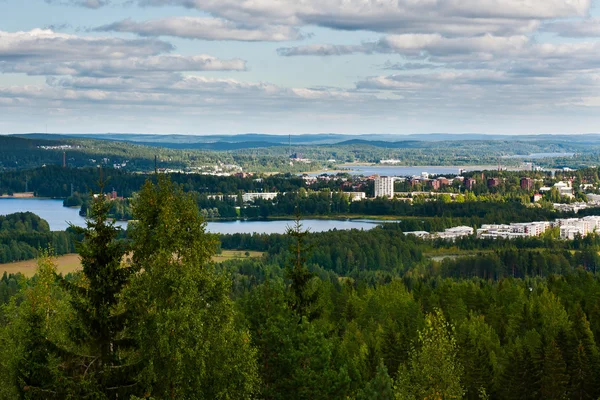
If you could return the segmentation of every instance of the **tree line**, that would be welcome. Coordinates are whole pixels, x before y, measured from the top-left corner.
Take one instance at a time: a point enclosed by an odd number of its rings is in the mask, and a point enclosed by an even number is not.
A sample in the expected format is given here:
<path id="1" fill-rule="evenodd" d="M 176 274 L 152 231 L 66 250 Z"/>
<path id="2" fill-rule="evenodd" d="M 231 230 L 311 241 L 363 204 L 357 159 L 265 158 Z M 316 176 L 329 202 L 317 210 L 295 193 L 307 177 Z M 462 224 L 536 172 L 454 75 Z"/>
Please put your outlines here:
<path id="1" fill-rule="evenodd" d="M 570 268 L 539 273 L 526 267 L 523 277 L 446 276 L 422 253 L 434 245 L 404 234 L 397 224 L 368 231 L 337 231 L 309 234 L 297 220 L 284 235 L 233 235 L 221 247 L 252 243 L 266 252 L 262 259 L 232 260 L 216 266 L 209 260 L 219 246 L 216 236 L 208 234 L 194 198 L 162 176 L 155 183 L 147 182 L 132 204 L 135 219 L 125 240 L 107 216 L 110 206 L 102 195 L 92 203 L 88 226 L 77 230 L 83 270 L 68 277 L 57 276 L 51 256 L 42 253 L 35 278 L 15 281 L 8 303 L 0 308 L 0 398 L 182 398 L 205 399 L 261 398 L 268 399 L 462 399 L 596 399 L 600 394 L 598 338 L 600 334 L 600 281 L 594 273 L 556 249 L 570 264 Z M 561 245 L 577 247 L 576 253 L 597 246 L 597 238 Z M 447 248 L 472 246 L 469 241 L 445 244 Z M 534 250 L 525 240 L 517 245 Z M 518 261 L 528 265 L 529 256 Z"/>
<path id="2" fill-rule="evenodd" d="M 0 263 L 6 263 L 15 261 L 28 260 L 38 257 L 41 249 L 52 248 L 55 254 L 59 255 L 71 253 L 75 251 L 74 242 L 72 233 L 63 231 L 59 232 L 51 232 L 47 222 L 31 212 L 24 213 L 16 213 L 5 216 L 0 216 Z"/>

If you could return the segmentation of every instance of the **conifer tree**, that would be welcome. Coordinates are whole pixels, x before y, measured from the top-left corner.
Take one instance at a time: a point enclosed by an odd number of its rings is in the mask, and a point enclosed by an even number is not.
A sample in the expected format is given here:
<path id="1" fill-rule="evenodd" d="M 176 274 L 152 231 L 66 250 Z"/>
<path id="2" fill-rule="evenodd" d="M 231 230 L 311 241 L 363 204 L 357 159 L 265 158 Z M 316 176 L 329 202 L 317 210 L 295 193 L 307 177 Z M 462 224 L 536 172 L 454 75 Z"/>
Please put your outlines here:
<path id="1" fill-rule="evenodd" d="M 566 399 L 569 380 L 566 369 L 566 364 L 555 341 L 553 339 L 546 347 L 544 354 L 543 368 L 540 387 L 540 394 L 543 399 L 553 400 Z"/>
<path id="2" fill-rule="evenodd" d="M 91 203 L 85 228 L 73 227 L 83 239 L 76 247 L 81 258 L 82 270 L 81 278 L 77 281 L 62 279 L 62 283 L 70 295 L 71 303 L 74 313 L 74 320 L 70 327 L 71 338 L 76 347 L 62 356 L 65 364 L 70 365 L 74 395 L 81 397 L 89 396 L 101 398 L 112 398 L 135 393 L 136 385 L 131 372 L 137 367 L 133 364 L 129 364 L 125 354 L 131 350 L 132 340 L 126 336 L 125 331 L 128 315 L 122 306 L 122 293 L 134 272 L 133 267 L 123 264 L 123 258 L 127 251 L 127 244 L 117 238 L 120 230 L 108 216 L 111 205 L 102 192 L 104 182 L 100 181 L 100 192 Z"/>
<path id="3" fill-rule="evenodd" d="M 291 303 L 291 307 L 301 318 L 306 316 L 310 322 L 319 316 L 320 312 L 318 305 L 319 290 L 315 285 L 315 274 L 310 272 L 306 266 L 306 254 L 309 249 L 306 241 L 309 231 L 303 229 L 299 213 L 297 213 L 294 225 L 287 228 L 286 233 L 293 241 L 290 250 L 292 254 L 287 271 L 287 276 L 291 281 L 292 298 Z"/>
<path id="4" fill-rule="evenodd" d="M 357 397 L 357 400 L 394 400 L 395 396 L 393 388 L 393 382 L 388 373 L 387 369 L 381 359 L 375 376 L 371 381 L 369 381 L 364 389 L 360 391 Z"/>
<path id="5" fill-rule="evenodd" d="M 594 399 L 593 393 L 594 389 L 594 383 L 592 373 L 590 366 L 589 360 L 584 347 L 581 341 L 577 347 L 577 352 L 574 357 L 570 370 L 571 381 L 569 387 L 570 395 L 569 397 L 574 400 L 587 400 Z"/>

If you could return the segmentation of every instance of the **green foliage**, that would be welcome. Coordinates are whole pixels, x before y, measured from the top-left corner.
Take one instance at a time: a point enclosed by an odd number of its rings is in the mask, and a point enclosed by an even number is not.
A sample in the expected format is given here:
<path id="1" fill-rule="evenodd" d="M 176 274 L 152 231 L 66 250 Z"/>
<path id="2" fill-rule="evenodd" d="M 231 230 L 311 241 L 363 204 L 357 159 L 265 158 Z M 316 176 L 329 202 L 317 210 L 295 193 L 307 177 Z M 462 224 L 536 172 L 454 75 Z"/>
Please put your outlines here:
<path id="1" fill-rule="evenodd" d="M 158 398 L 226 399 L 251 398 L 258 389 L 255 353 L 250 345 L 247 331 L 236 324 L 233 304 L 229 298 L 229 282 L 224 275 L 216 273 L 209 260 L 216 250 L 214 239 L 205 232 L 205 224 L 191 198 L 164 176 L 159 176 L 156 185 L 148 181 L 133 203 L 136 221 L 131 231 L 133 258 L 132 266 L 139 272 L 127 296 L 128 307 L 136 316 L 133 330 L 140 347 L 140 362 L 144 365 L 139 377 L 146 392 Z"/>
<path id="2" fill-rule="evenodd" d="M 569 376 L 567 373 L 567 366 L 555 341 L 553 339 L 547 346 L 544 352 L 544 356 L 542 372 L 540 393 L 543 399 L 566 399 L 569 380 Z"/>
<path id="3" fill-rule="evenodd" d="M 437 310 L 433 313 L 426 316 L 425 323 L 425 328 L 419 332 L 418 347 L 414 348 L 409 365 L 400 372 L 397 390 L 397 394 L 400 399 L 461 399 L 465 393 L 461 383 L 463 372 L 463 367 L 458 358 L 458 347 L 454 335 L 454 327 L 449 324 L 440 310 Z"/>
<path id="4" fill-rule="evenodd" d="M 40 254 L 40 249 L 47 249 L 52 246 L 54 254 L 60 255 L 70 253 L 74 251 L 74 242 L 71 235 L 67 232 L 50 232 L 49 226 L 47 222 L 31 212 L 17 213 L 4 216 L 0 215 L 0 264 L 5 263 L 36 258 Z"/>
<path id="5" fill-rule="evenodd" d="M 3 306 L 0 313 L 3 323 L 0 328 L 0 399 L 12 399 L 67 398 L 65 381 L 67 374 L 60 360 L 61 350 L 60 345 L 66 344 L 65 326 L 71 317 L 67 304 L 64 300 L 66 294 L 55 280 L 55 265 L 49 253 L 45 252 L 39 258 L 36 276 L 24 290 L 12 298 L 10 303 Z"/>
<path id="6" fill-rule="evenodd" d="M 72 374 L 77 396 L 98 396 L 107 398 L 131 393 L 130 388 L 136 383 L 125 374 L 133 369 L 126 355 L 130 351 L 131 341 L 124 333 L 128 316 L 122 305 L 121 295 L 135 271 L 132 267 L 122 264 L 123 258 L 127 251 L 125 243 L 118 239 L 119 229 L 108 217 L 110 206 L 104 196 L 97 196 L 90 205 L 90 213 L 86 228 L 74 228 L 76 233 L 84 237 L 77 247 L 82 263 L 82 276 L 78 282 L 61 279 L 71 298 L 70 303 L 74 313 L 74 320 L 70 327 L 71 338 L 77 350 L 62 357 L 65 362 L 74 362 Z M 81 364 L 85 370 L 79 368 L 76 364 Z"/>
<path id="7" fill-rule="evenodd" d="M 305 317 L 311 320 L 319 316 L 318 303 L 319 294 L 318 280 L 313 279 L 316 275 L 310 272 L 306 266 L 306 255 L 308 248 L 305 241 L 310 231 L 303 231 L 299 216 L 297 216 L 294 225 L 287 228 L 286 234 L 294 241 L 290 248 L 291 257 L 287 272 L 287 277 L 291 280 L 292 297 L 290 306 L 301 318 Z"/>
<path id="8" fill-rule="evenodd" d="M 367 384 L 364 390 L 358 392 L 357 400 L 394 400 L 395 396 L 393 386 L 393 382 L 388 374 L 387 369 L 383 363 L 383 361 L 380 361 L 375 377 L 370 381 Z"/>

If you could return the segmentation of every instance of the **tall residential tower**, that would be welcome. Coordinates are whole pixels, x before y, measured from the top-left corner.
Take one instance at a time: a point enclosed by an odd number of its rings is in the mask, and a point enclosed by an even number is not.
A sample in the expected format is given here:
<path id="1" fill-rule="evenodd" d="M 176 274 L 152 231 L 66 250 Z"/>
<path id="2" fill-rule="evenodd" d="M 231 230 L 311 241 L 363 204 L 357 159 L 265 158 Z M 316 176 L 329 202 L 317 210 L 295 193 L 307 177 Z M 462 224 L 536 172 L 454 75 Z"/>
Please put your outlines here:
<path id="1" fill-rule="evenodd" d="M 394 187 L 395 177 L 383 176 L 377 176 L 375 179 L 374 193 L 375 197 L 383 197 L 394 198 Z"/>

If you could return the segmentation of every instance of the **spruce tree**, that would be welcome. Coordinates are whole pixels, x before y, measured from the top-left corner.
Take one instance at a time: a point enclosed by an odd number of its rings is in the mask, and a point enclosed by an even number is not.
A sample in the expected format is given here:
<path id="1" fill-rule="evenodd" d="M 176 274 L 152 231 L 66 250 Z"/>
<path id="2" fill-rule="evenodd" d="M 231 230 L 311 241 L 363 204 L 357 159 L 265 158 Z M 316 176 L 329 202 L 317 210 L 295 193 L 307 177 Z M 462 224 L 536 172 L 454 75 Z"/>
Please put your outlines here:
<path id="1" fill-rule="evenodd" d="M 71 369 L 72 387 L 77 397 L 115 398 L 134 393 L 136 389 L 136 382 L 131 378 L 135 365 L 129 364 L 126 354 L 131 351 L 132 341 L 125 333 L 128 315 L 122 306 L 122 291 L 127 286 L 134 271 L 132 267 L 123 263 L 123 258 L 127 251 L 127 245 L 117 238 L 120 230 L 108 216 L 111 205 L 103 195 L 101 182 L 101 192 L 95 196 L 90 206 L 85 228 L 73 227 L 83 239 L 76 246 L 81 259 L 82 271 L 79 281 L 62 279 L 62 283 L 70 295 L 74 316 L 74 320 L 70 327 L 71 338 L 76 346 L 62 357 L 65 364 Z"/>
<path id="2" fill-rule="evenodd" d="M 567 375 L 566 364 L 555 341 L 553 339 L 546 347 L 544 353 L 543 368 L 540 386 L 540 393 L 543 399 L 554 400 L 567 399 L 567 391 L 569 380 L 569 376 Z"/>
<path id="3" fill-rule="evenodd" d="M 360 391 L 357 397 L 357 400 L 394 400 L 395 396 L 393 386 L 393 382 L 388 373 L 387 369 L 381 359 L 375 376 L 371 381 L 369 381 L 364 389 Z"/>
<path id="4" fill-rule="evenodd" d="M 318 302 L 319 294 L 319 289 L 315 285 L 315 274 L 309 271 L 306 265 L 306 254 L 309 248 L 306 242 L 309 231 L 303 229 L 299 213 L 297 213 L 296 218 L 293 225 L 287 228 L 286 233 L 292 240 L 292 244 L 290 247 L 291 257 L 286 273 L 291 282 L 292 297 L 290 306 L 301 318 L 306 317 L 310 321 L 316 319 L 320 313 Z"/>
<path id="5" fill-rule="evenodd" d="M 594 387 L 594 383 L 589 360 L 583 344 L 580 341 L 576 353 L 573 358 L 572 364 L 570 368 L 570 373 L 571 379 L 569 387 L 570 395 L 569 397 L 574 400 L 590 400 L 595 398 L 593 395 Z"/>

